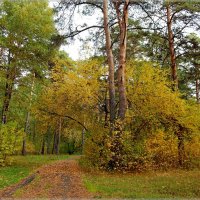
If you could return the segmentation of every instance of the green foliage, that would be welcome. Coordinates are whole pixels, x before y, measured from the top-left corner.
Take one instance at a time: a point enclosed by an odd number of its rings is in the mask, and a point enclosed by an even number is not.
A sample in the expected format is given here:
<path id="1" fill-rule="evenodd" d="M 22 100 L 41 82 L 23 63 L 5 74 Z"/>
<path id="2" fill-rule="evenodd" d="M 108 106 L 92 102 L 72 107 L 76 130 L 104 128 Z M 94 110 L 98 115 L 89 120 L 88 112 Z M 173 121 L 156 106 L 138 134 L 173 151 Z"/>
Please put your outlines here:
<path id="1" fill-rule="evenodd" d="M 0 126 L 0 165 L 4 165 L 8 162 L 9 162 L 7 157 L 14 154 L 15 153 L 20 150 L 22 142 L 22 139 L 24 134 L 23 130 L 18 128 L 16 123 L 15 122 L 11 122 Z"/>
<path id="2" fill-rule="evenodd" d="M 18 64 L 20 63 L 23 68 L 22 61 L 28 68 L 28 64 L 34 64 L 38 63 L 38 61 L 42 62 L 49 53 L 50 40 L 52 36 L 55 32 L 53 21 L 53 16 L 52 9 L 48 8 L 48 4 L 46 0 L 38 1 L 28 1 L 24 0 L 18 1 L 4 0 L 0 6 L 0 20 L 1 26 L 0 33 L 0 39 L 2 47 L 9 49 L 15 58 L 15 62 Z"/>

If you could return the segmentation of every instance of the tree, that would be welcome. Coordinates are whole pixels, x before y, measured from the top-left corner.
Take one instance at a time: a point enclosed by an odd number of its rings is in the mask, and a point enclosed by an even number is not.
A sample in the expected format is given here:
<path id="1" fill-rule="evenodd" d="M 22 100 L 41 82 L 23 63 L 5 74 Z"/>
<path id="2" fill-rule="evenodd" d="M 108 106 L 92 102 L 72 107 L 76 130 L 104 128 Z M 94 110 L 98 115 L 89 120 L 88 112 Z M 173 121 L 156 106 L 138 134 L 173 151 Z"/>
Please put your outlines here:
<path id="1" fill-rule="evenodd" d="M 166 72 L 156 68 L 150 67 L 148 63 L 140 63 L 136 69 L 130 69 L 129 80 L 128 97 L 131 106 L 130 111 L 135 114 L 128 113 L 132 116 L 133 129 L 135 137 L 140 137 L 143 131 L 150 134 L 151 130 L 155 133 L 155 129 L 161 129 L 165 131 L 175 135 L 177 139 L 177 158 L 179 166 L 183 167 L 186 158 L 184 145 L 186 140 L 190 135 L 195 133 L 199 126 L 198 124 L 199 118 L 198 110 L 198 106 L 195 105 L 180 98 L 180 93 L 171 91 L 171 86 L 174 83 L 170 83 L 167 79 Z M 148 74 L 144 73 L 148 70 Z M 173 101 L 173 104 L 169 103 Z"/>
<path id="2" fill-rule="evenodd" d="M 125 79 L 126 79 L 125 74 L 126 59 L 127 41 L 127 37 L 128 17 L 128 12 L 129 0 L 126 0 L 124 3 L 121 1 L 113 1 L 113 3 L 115 7 L 120 33 L 119 38 L 119 64 L 117 72 L 118 85 L 119 99 L 119 111 L 118 115 L 121 120 L 124 120 L 126 112 L 127 106 L 126 92 Z M 123 3 L 123 9 L 122 7 L 120 10 L 120 8 Z"/>
<path id="3" fill-rule="evenodd" d="M 199 17 L 200 5 L 198 2 L 193 2 L 185 1 L 181 2 L 177 1 L 165 1 L 163 2 L 158 2 L 158 5 L 152 7 L 149 2 L 139 3 L 146 14 L 146 18 L 149 25 L 153 26 L 154 28 L 152 36 L 158 35 L 157 41 L 155 39 L 153 44 L 157 49 L 158 45 L 161 53 L 157 58 L 162 58 L 163 65 L 169 65 L 171 69 L 171 79 L 174 83 L 173 89 L 175 90 L 178 89 L 178 79 L 179 65 L 184 50 L 182 47 L 184 43 L 184 39 L 188 33 L 190 28 L 196 31 L 199 27 L 198 21 Z M 166 47 L 166 41 L 169 44 Z M 150 35 L 147 36 L 151 39 Z M 153 54 L 153 58 L 156 58 Z"/>
<path id="4" fill-rule="evenodd" d="M 167 16 L 167 20 L 168 36 L 169 47 L 171 62 L 171 69 L 172 81 L 174 82 L 174 86 L 173 89 L 176 90 L 177 90 L 178 86 L 178 82 L 177 69 L 176 58 L 174 46 L 174 36 L 172 30 L 172 17 L 170 4 L 168 3 L 166 6 Z"/>
<path id="5" fill-rule="evenodd" d="M 1 68 L 5 81 L 4 96 L 2 108 L 2 114 L 1 118 L 4 125 L 8 120 L 8 115 L 10 103 L 12 96 L 14 87 L 16 87 L 18 83 L 18 79 L 25 73 L 31 73 L 39 68 L 44 68 L 44 62 L 48 60 L 49 52 L 49 48 L 51 44 L 51 38 L 55 30 L 53 22 L 53 18 L 52 11 L 48 6 L 47 1 L 22 1 L 16 2 L 6 0 L 1 3 L 0 8 L 0 21 L 1 25 L 0 29 L 1 33 L 0 32 L 1 51 L 2 53 L 1 58 Z"/>
<path id="6" fill-rule="evenodd" d="M 115 101 L 115 90 L 114 75 L 115 71 L 114 64 L 115 66 L 112 50 L 112 46 L 113 42 L 111 36 L 110 27 L 118 23 L 120 35 L 119 47 L 120 51 L 117 60 L 118 67 L 117 74 L 117 80 L 119 96 L 119 106 L 118 117 L 123 120 L 125 117 L 127 106 L 126 98 L 125 75 L 126 49 L 127 36 L 128 16 L 128 11 L 129 1 L 127 0 L 124 2 L 120 0 L 118 1 L 111 1 L 108 8 L 108 1 L 103 1 L 103 9 L 101 3 L 97 2 L 79 1 L 74 1 L 73 3 L 70 1 L 61 2 L 58 8 L 62 8 L 63 5 L 69 14 L 68 26 L 70 26 L 69 30 L 67 35 L 65 35 L 66 38 L 75 36 L 86 30 L 94 28 L 98 28 L 99 29 L 104 28 L 105 35 L 106 39 L 106 48 L 107 56 L 109 67 L 109 87 L 110 107 L 109 105 L 110 111 L 110 119 L 112 124 L 114 122 L 116 110 Z M 98 25 L 88 26 L 85 23 L 82 27 L 82 30 L 79 30 L 77 26 L 73 31 L 71 25 L 73 16 L 77 7 L 82 6 L 82 5 L 86 6 L 88 12 L 90 13 L 90 7 L 95 8 L 103 12 L 103 25 L 101 26 Z M 113 16 L 109 18 L 108 14 L 110 8 Z M 112 5 L 116 8 L 112 11 Z"/>
<path id="7" fill-rule="evenodd" d="M 106 49 L 108 61 L 109 69 L 109 91 L 110 109 L 110 120 L 111 124 L 113 124 L 115 119 L 115 76 L 114 78 L 115 72 L 114 59 L 112 51 L 112 46 L 111 35 L 109 26 L 108 11 L 108 4 L 107 0 L 105 0 L 103 1 L 103 5 L 104 23 L 104 28 L 106 40 Z"/>
<path id="8" fill-rule="evenodd" d="M 197 103 L 200 103 L 199 93 L 199 89 L 200 83 L 199 84 L 200 74 L 200 63 L 199 59 L 200 53 L 199 51 L 200 47 L 200 38 L 195 34 L 190 34 L 185 38 L 184 45 L 183 45 L 185 50 L 184 55 L 184 62 L 187 63 L 186 68 L 186 77 L 189 81 L 189 83 L 194 85 L 195 89 L 196 99 Z"/>
<path id="9" fill-rule="evenodd" d="M 24 133 L 22 129 L 19 129 L 19 128 L 16 123 L 10 122 L 12 123 L 5 124 L 1 124 L 0 127 L 0 166 L 4 166 L 6 164 L 8 156 L 12 155 L 18 151 L 19 151 L 21 144 L 21 143 L 23 136 Z"/>

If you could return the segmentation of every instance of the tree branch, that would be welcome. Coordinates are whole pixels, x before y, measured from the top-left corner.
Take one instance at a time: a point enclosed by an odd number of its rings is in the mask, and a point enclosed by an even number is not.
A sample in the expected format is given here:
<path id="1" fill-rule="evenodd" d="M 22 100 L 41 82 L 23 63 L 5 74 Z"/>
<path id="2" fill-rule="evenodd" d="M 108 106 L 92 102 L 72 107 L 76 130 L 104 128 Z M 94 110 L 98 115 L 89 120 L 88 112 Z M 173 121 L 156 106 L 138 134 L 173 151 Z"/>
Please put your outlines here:
<path id="1" fill-rule="evenodd" d="M 97 8 L 99 8 L 103 13 L 103 8 L 101 6 L 94 3 L 90 1 L 91 2 L 80 2 L 76 4 L 77 6 L 80 5 L 85 5 L 83 4 L 93 6 Z"/>
<path id="2" fill-rule="evenodd" d="M 87 131 L 88 131 L 88 130 L 83 123 L 82 123 L 76 119 L 68 115 L 61 115 L 55 112 L 47 111 L 48 110 L 39 109 L 42 111 L 47 113 L 51 115 L 62 117 L 70 119 L 76 122 L 80 125 Z"/>
<path id="3" fill-rule="evenodd" d="M 93 28 L 100 28 L 98 29 L 103 28 L 103 26 L 93 25 L 94 26 L 90 26 L 85 28 L 81 30 L 77 30 L 68 35 L 63 35 L 63 36 L 65 39 L 76 36 L 76 35 L 80 34 L 80 33 Z"/>

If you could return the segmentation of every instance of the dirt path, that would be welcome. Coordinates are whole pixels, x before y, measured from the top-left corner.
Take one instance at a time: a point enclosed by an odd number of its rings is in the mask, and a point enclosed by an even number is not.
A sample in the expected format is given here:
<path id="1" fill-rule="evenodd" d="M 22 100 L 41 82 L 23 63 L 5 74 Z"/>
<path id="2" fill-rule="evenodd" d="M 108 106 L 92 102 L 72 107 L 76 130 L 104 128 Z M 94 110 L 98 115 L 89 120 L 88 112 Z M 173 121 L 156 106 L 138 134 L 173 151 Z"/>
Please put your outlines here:
<path id="1" fill-rule="evenodd" d="M 82 198 L 87 199 L 92 198 L 92 196 L 84 187 L 81 178 L 81 171 L 75 158 L 69 160 L 61 161 L 51 164 L 49 164 L 38 169 L 35 177 L 33 181 L 27 185 L 17 190 L 14 194 L 10 196 L 8 195 L 9 191 L 7 190 L 12 190 L 12 187 L 6 189 L 1 197 L 5 197 L 28 198 L 78 198 L 78 199 Z"/>

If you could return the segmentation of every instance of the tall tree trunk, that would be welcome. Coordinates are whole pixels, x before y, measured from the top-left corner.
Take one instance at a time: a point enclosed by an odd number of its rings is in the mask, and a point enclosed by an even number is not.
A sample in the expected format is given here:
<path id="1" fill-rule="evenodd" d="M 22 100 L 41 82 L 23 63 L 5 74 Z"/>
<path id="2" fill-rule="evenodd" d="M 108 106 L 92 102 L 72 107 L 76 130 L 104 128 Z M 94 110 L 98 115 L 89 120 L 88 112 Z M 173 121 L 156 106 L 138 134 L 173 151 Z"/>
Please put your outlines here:
<path id="1" fill-rule="evenodd" d="M 45 136 L 43 136 L 43 140 L 42 144 L 41 153 L 43 156 L 45 153 Z"/>
<path id="2" fill-rule="evenodd" d="M 71 143 L 67 142 L 68 153 L 70 156 L 70 144 Z"/>
<path id="3" fill-rule="evenodd" d="M 104 110 L 105 114 L 104 123 L 104 127 L 108 127 L 109 125 L 108 119 L 109 113 L 109 108 L 108 110 L 109 104 L 109 102 L 107 98 L 106 99 L 107 95 L 106 94 L 105 98 L 104 102 L 105 102 Z"/>
<path id="4" fill-rule="evenodd" d="M 25 123 L 25 130 L 24 128 L 25 135 L 23 139 L 22 151 L 22 155 L 24 155 L 25 157 L 26 153 L 26 138 L 28 134 L 28 129 L 30 125 L 30 110 L 32 103 L 33 91 L 35 83 L 35 73 L 34 73 L 31 85 L 30 98 L 29 105 L 26 118 Z"/>
<path id="5" fill-rule="evenodd" d="M 61 135 L 62 123 L 62 119 L 60 116 L 59 120 L 59 124 L 57 138 L 56 143 L 57 143 L 55 151 L 56 154 L 59 154 L 60 140 Z"/>
<path id="6" fill-rule="evenodd" d="M 51 152 L 50 146 L 51 142 L 51 130 L 50 126 L 48 126 L 47 135 L 47 154 L 50 154 Z"/>
<path id="7" fill-rule="evenodd" d="M 33 128 L 32 139 L 34 143 L 36 140 L 36 119 L 34 119 L 33 124 Z"/>
<path id="8" fill-rule="evenodd" d="M 82 154 L 84 153 L 84 149 L 85 135 L 85 129 L 83 129 L 82 132 L 82 150 L 81 148 Z"/>
<path id="9" fill-rule="evenodd" d="M 25 125 L 24 131 L 26 135 L 25 135 L 23 139 L 22 150 L 22 155 L 25 156 L 26 154 L 26 138 L 28 130 L 29 124 L 30 112 L 27 112 L 26 120 Z"/>
<path id="10" fill-rule="evenodd" d="M 127 35 L 128 15 L 128 10 L 129 0 L 126 0 L 125 2 L 124 0 L 123 11 L 121 14 L 120 7 L 122 1 L 113 1 L 113 3 L 115 7 L 117 15 L 120 32 L 119 54 L 119 64 L 117 74 L 118 85 L 119 97 L 119 111 L 118 115 L 121 120 L 123 120 L 125 117 L 127 107 L 126 88 L 125 81 L 125 77 L 126 57 L 127 39 Z"/>
<path id="11" fill-rule="evenodd" d="M 57 142 L 57 129 L 55 129 L 54 136 L 54 138 L 52 150 L 52 154 L 54 154 L 56 150 L 57 146 L 56 148 Z"/>
<path id="12" fill-rule="evenodd" d="M 2 112 L 2 124 L 6 124 L 7 122 L 7 117 L 9 109 L 10 102 L 12 94 L 13 87 L 13 83 L 9 83 L 9 75 L 7 75 L 7 80 L 6 84 L 5 93 L 3 105 Z"/>
<path id="13" fill-rule="evenodd" d="M 180 130 L 177 134 L 178 140 L 178 158 L 179 166 L 182 167 L 183 167 L 185 159 L 185 153 L 184 140 L 184 136 L 182 132 L 183 130 L 181 127 Z"/>
<path id="14" fill-rule="evenodd" d="M 177 90 L 178 88 L 178 80 L 177 71 L 176 58 L 174 46 L 174 37 L 172 29 L 172 20 L 170 4 L 167 4 L 166 8 L 167 12 L 167 20 L 168 36 L 169 47 L 171 62 L 171 73 L 172 81 L 174 82 L 173 89 L 173 90 Z"/>
<path id="15" fill-rule="evenodd" d="M 196 100 L 198 104 L 200 103 L 199 92 L 199 79 L 196 79 Z"/>
<path id="16" fill-rule="evenodd" d="M 6 75 L 6 79 L 5 92 L 3 104 L 2 109 L 2 117 L 1 115 L 2 119 L 0 120 L 2 120 L 2 124 L 6 124 L 7 122 L 7 117 L 9 109 L 11 99 L 12 95 L 13 89 L 16 73 L 16 67 L 12 66 L 11 65 L 11 57 L 9 52 L 8 57 L 8 65 Z"/>
<path id="17" fill-rule="evenodd" d="M 110 101 L 109 99 L 110 109 L 110 116 L 111 128 L 113 124 L 115 119 L 115 84 L 114 79 L 115 81 L 114 74 L 115 72 L 114 61 L 112 49 L 111 38 L 109 25 L 108 14 L 108 2 L 107 0 L 103 0 L 103 8 L 104 24 L 104 28 L 106 39 L 106 49 L 108 61 L 109 69 L 109 95 Z"/>

